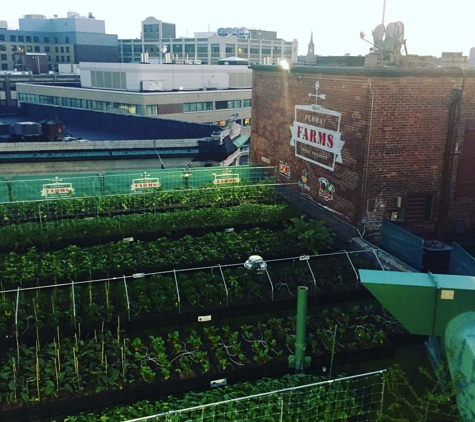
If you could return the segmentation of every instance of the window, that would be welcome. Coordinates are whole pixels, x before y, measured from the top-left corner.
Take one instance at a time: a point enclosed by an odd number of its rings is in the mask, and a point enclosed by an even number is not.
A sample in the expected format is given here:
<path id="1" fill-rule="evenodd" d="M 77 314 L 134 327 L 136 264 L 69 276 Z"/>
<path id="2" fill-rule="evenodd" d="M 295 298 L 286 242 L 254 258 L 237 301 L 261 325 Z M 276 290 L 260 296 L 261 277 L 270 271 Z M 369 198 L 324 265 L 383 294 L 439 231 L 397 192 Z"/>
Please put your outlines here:
<path id="1" fill-rule="evenodd" d="M 16 42 L 16 35 L 11 35 L 10 38 L 11 43 L 12 42 Z"/>
<path id="2" fill-rule="evenodd" d="M 1 68 L 2 66 L 2 70 L 8 70 L 8 65 L 6 63 L 2 63 Z"/>
<path id="3" fill-rule="evenodd" d="M 66 56 L 66 62 L 70 62 L 71 60 L 70 61 L 70 56 Z"/>
<path id="4" fill-rule="evenodd" d="M 216 101 L 216 110 L 223 109 L 230 109 L 241 108 L 241 100 L 229 100 L 227 101 Z"/>
<path id="5" fill-rule="evenodd" d="M 49 43 L 50 41 L 49 42 L 49 37 L 44 37 L 44 43 Z"/>
<path id="6" fill-rule="evenodd" d="M 34 46 L 34 52 L 40 52 L 40 47 L 38 46 Z"/>
<path id="7" fill-rule="evenodd" d="M 7 59 L 7 55 L 5 54 L 1 54 L 0 58 L 2 58 L 0 59 L 6 61 Z"/>
<path id="8" fill-rule="evenodd" d="M 33 38 L 33 42 L 38 43 L 39 43 L 39 37 L 38 36 L 34 36 Z"/>
<path id="9" fill-rule="evenodd" d="M 16 45 L 11 45 L 11 51 L 18 51 L 18 49 Z"/>
<path id="10" fill-rule="evenodd" d="M 31 42 L 31 36 L 26 36 L 26 42 Z"/>
<path id="11" fill-rule="evenodd" d="M 60 52 L 63 53 L 64 53 L 64 47 L 60 47 Z"/>
<path id="12" fill-rule="evenodd" d="M 18 35 L 18 41 L 20 42 L 24 42 L 25 40 L 24 41 L 24 36 L 20 35 L 19 37 Z"/>
<path id="13" fill-rule="evenodd" d="M 198 44 L 197 49 L 198 53 L 207 53 L 208 51 L 208 44 Z"/>
<path id="14" fill-rule="evenodd" d="M 66 53 L 70 53 L 70 48 L 68 45 L 66 48 Z"/>
<path id="15" fill-rule="evenodd" d="M 245 108 L 247 108 L 251 107 L 251 99 L 244 99 L 243 102 L 243 107 Z"/>
<path id="16" fill-rule="evenodd" d="M 28 52 L 32 52 L 32 50 L 33 50 L 31 45 L 27 45 L 26 47 L 26 51 Z"/>
<path id="17" fill-rule="evenodd" d="M 225 50 L 226 54 L 235 54 L 235 45 L 233 44 L 226 44 Z"/>
<path id="18" fill-rule="evenodd" d="M 182 44 L 173 44 L 173 48 L 172 52 L 175 53 L 181 53 L 183 52 L 183 48 Z"/>
<path id="19" fill-rule="evenodd" d="M 185 53 L 195 53 L 195 45 L 193 44 L 185 44 Z"/>
<path id="20" fill-rule="evenodd" d="M 183 111 L 184 113 L 191 112 L 195 112 L 212 110 L 212 102 L 195 102 L 193 103 L 184 103 L 183 106 Z"/>
<path id="21" fill-rule="evenodd" d="M 146 108 L 146 114 L 149 115 L 154 115 L 158 114 L 158 105 L 147 105 Z"/>
<path id="22" fill-rule="evenodd" d="M 1 34 L 0 35 L 0 41 L 5 41 L 5 35 Z"/>
<path id="23" fill-rule="evenodd" d="M 49 46 L 45 46 L 44 49 L 45 52 L 50 52 L 50 47 Z"/>
<path id="24" fill-rule="evenodd" d="M 433 216 L 434 198 L 434 193 L 412 193 L 408 195 L 407 206 L 405 212 L 405 221 L 408 223 L 418 223 L 427 222 L 431 221 Z"/>
<path id="25" fill-rule="evenodd" d="M 59 52 L 59 48 L 57 47 L 55 47 L 55 52 L 58 53 Z"/>
<path id="26" fill-rule="evenodd" d="M 4 45 L 0 45 L 0 51 L 6 51 L 6 46 Z"/>
<path id="27" fill-rule="evenodd" d="M 248 52 L 248 46 L 246 45 L 239 45 L 238 48 L 238 54 L 247 54 Z"/>
<path id="28" fill-rule="evenodd" d="M 70 43 L 69 37 L 65 37 L 65 43 Z"/>

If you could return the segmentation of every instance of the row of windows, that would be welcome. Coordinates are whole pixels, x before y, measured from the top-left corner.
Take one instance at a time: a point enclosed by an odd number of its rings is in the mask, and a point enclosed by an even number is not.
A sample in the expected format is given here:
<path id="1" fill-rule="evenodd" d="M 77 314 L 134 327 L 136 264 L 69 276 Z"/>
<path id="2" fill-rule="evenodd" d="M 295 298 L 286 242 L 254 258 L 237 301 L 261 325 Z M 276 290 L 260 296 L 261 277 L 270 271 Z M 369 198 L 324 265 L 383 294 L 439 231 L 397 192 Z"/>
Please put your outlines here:
<path id="1" fill-rule="evenodd" d="M 247 108 L 251 107 L 251 99 L 246 99 L 242 100 L 235 100 L 215 101 L 215 109 L 218 110 L 224 109 Z M 185 113 L 189 112 L 206 111 L 213 110 L 213 102 L 195 102 L 191 103 L 183 103 L 183 112 Z"/>
<path id="2" fill-rule="evenodd" d="M 114 103 L 103 101 L 88 100 L 62 97 L 51 96 L 32 94 L 19 93 L 18 97 L 21 102 L 33 103 L 86 109 L 95 110 L 107 110 L 110 108 L 115 108 L 125 110 L 131 114 L 142 114 L 142 109 L 140 105 L 120 103 Z M 245 108 L 251 107 L 251 99 L 245 99 L 243 100 L 234 100 L 216 101 L 214 107 L 215 110 Z M 213 110 L 213 101 L 199 102 L 183 103 L 183 113 L 191 112 L 208 111 Z M 146 108 L 147 115 L 151 115 L 158 114 L 158 105 L 148 105 Z"/>
<path id="3" fill-rule="evenodd" d="M 30 52 L 41 52 L 41 47 L 39 46 L 23 45 L 19 45 L 11 44 L 10 46 L 10 50 L 12 51 L 25 52 L 23 51 Z M 61 52 L 62 53 L 67 52 L 65 53 L 70 53 L 70 48 L 69 46 L 63 47 L 55 47 L 55 52 L 57 53 Z M 6 51 L 7 49 L 6 45 L 2 44 L 0 44 L 0 51 Z M 49 52 L 51 51 L 49 46 L 45 46 L 44 48 L 44 52 Z"/>
<path id="4" fill-rule="evenodd" d="M 103 101 L 88 100 L 71 98 L 51 96 L 32 94 L 19 93 L 18 98 L 20 102 L 34 103 L 38 104 L 55 105 L 67 107 L 96 110 L 101 110 L 105 111 L 111 108 L 125 110 L 131 114 L 141 114 L 142 110 L 140 105 L 120 103 L 115 103 Z"/>
<path id="5" fill-rule="evenodd" d="M 8 37 L 4 34 L 0 34 L 0 41 L 7 41 L 9 37 L 9 42 L 29 42 L 40 43 L 40 37 L 38 36 L 11 35 Z M 48 44 L 50 43 L 50 37 L 41 37 L 43 43 Z M 64 43 L 69 44 L 70 42 L 69 36 L 64 38 Z M 53 37 L 54 43 L 57 44 L 59 43 L 59 38 L 57 37 Z"/>

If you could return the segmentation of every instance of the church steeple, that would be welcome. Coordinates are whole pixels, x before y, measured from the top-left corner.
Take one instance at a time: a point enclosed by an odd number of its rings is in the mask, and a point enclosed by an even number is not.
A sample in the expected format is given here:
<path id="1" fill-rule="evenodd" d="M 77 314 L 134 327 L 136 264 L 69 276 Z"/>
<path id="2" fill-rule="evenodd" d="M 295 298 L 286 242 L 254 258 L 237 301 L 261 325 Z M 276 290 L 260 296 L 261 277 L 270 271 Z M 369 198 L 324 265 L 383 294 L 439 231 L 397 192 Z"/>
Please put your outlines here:
<path id="1" fill-rule="evenodd" d="M 306 63 L 316 63 L 315 48 L 313 40 L 313 32 L 312 30 L 310 41 L 308 45 L 308 50 L 306 58 Z"/>
<path id="2" fill-rule="evenodd" d="M 312 30 L 310 41 L 308 45 L 308 51 L 307 56 L 310 55 L 314 55 L 314 47 L 313 36 L 313 32 Z"/>

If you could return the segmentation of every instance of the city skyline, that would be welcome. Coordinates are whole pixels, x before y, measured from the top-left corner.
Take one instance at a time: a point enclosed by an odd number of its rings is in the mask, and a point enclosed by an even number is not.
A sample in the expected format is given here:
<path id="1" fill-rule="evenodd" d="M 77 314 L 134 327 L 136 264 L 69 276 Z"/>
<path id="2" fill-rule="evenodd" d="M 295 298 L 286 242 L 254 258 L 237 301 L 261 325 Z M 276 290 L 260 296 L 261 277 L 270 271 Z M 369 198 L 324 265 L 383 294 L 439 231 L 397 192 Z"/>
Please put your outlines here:
<path id="1" fill-rule="evenodd" d="M 96 2 L 85 0 L 81 2 L 66 2 L 57 0 L 41 3 L 26 0 L 11 4 L 0 13 L 0 20 L 7 21 L 9 29 L 18 29 L 19 19 L 28 14 L 37 14 L 52 18 L 55 14 L 62 19 L 70 11 L 86 16 L 91 12 L 96 19 L 105 21 L 106 33 L 117 35 L 119 39 L 140 38 L 140 22 L 151 16 L 163 21 L 176 24 L 177 37 L 193 37 L 195 32 L 216 32 L 219 27 L 240 27 L 276 31 L 278 37 L 288 41 L 299 40 L 299 55 L 305 55 L 312 31 L 316 55 L 366 55 L 372 46 L 360 38 L 360 31 L 365 33 L 367 40 L 372 41 L 372 30 L 382 22 L 384 5 L 384 24 L 401 20 L 405 27 L 405 37 L 409 54 L 441 56 L 442 52 L 461 52 L 468 57 L 471 47 L 475 46 L 475 36 L 470 38 L 471 13 L 475 8 L 462 0 L 452 0 L 449 8 L 435 7 L 433 2 L 426 0 L 416 2 L 408 0 L 368 0 L 361 2 L 350 0 L 334 0 L 331 4 L 299 0 L 292 2 L 292 9 L 272 7 L 247 0 L 242 0 L 231 8 L 216 0 L 200 2 L 182 0 L 179 8 L 174 6 L 161 10 L 154 2 L 142 1 L 126 4 L 122 10 L 110 1 Z"/>

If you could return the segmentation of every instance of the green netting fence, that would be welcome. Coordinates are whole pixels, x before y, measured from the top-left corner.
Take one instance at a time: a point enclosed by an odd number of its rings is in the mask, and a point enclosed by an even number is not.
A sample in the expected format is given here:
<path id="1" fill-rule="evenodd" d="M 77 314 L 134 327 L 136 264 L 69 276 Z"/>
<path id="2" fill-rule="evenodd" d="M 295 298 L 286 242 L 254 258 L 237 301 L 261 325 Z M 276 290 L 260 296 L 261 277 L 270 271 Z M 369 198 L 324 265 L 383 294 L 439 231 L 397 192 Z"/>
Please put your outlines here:
<path id="1" fill-rule="evenodd" d="M 233 166 L 231 167 L 210 167 L 175 169 L 152 169 L 98 173 L 78 174 L 57 174 L 26 176 L 20 176 L 0 179 L 0 203 L 5 203 L 23 201 L 36 201 L 109 195 L 147 193 L 160 190 L 171 190 L 183 188 L 197 188 L 205 186 L 227 186 L 258 183 L 268 175 L 274 173 L 274 168 L 242 166 Z"/>
<path id="2" fill-rule="evenodd" d="M 179 421 L 224 422 L 271 421 L 290 422 L 325 421 L 380 421 L 383 408 L 385 377 L 385 370 L 325 381 L 238 398 L 231 399 L 213 403 L 200 405 L 185 409 L 169 411 L 154 415 L 126 421 L 128 422 L 175 422 Z M 222 396 L 226 396 L 225 389 Z"/>

